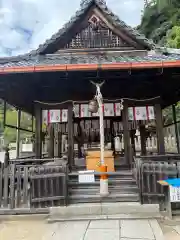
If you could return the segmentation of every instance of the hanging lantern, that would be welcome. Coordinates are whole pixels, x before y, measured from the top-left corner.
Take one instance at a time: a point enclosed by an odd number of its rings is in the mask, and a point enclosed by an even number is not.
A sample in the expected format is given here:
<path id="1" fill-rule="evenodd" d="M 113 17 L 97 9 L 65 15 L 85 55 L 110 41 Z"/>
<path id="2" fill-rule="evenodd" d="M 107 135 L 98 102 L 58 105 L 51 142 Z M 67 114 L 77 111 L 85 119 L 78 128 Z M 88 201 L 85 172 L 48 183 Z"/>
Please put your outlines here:
<path id="1" fill-rule="evenodd" d="M 97 99 L 94 99 L 89 102 L 89 107 L 88 105 L 89 112 L 93 113 L 97 113 L 98 109 L 98 104 L 96 100 Z"/>

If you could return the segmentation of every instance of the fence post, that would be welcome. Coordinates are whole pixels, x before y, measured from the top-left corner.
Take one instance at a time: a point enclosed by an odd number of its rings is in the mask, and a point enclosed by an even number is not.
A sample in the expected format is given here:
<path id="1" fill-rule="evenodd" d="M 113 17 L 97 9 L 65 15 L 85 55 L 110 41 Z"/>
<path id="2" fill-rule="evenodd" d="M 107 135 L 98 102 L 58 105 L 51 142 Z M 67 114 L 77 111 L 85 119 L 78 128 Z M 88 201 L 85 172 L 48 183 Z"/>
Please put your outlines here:
<path id="1" fill-rule="evenodd" d="M 28 178 L 29 174 L 28 171 L 28 167 L 24 167 L 24 171 L 23 184 L 23 204 L 27 204 L 28 202 Z"/>
<path id="2" fill-rule="evenodd" d="M 15 182 L 16 166 L 14 162 L 13 165 L 12 163 L 9 167 L 10 177 L 10 207 L 11 209 L 15 208 Z"/>

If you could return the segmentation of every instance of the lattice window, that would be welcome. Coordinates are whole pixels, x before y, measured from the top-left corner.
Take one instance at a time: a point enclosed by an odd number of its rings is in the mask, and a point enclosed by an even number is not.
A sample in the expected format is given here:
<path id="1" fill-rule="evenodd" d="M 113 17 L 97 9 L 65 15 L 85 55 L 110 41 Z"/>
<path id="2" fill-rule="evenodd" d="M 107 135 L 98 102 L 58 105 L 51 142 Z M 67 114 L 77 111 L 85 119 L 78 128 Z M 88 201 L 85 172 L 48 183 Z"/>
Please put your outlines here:
<path id="1" fill-rule="evenodd" d="M 108 48 L 115 47 L 113 48 L 119 47 L 123 47 L 128 46 L 126 42 L 125 42 L 118 36 L 113 33 L 103 22 L 99 20 L 99 18 L 94 15 L 89 19 L 88 26 L 75 36 L 76 37 L 71 40 L 71 42 L 66 45 L 65 48 L 75 49 L 86 48 Z"/>

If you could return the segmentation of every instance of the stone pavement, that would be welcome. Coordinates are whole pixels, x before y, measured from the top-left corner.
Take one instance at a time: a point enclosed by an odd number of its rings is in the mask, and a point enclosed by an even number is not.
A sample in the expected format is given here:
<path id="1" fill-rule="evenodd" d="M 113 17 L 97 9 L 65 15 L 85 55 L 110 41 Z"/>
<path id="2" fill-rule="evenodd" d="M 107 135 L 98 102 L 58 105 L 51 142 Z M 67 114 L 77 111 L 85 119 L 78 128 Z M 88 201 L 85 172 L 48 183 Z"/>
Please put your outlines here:
<path id="1" fill-rule="evenodd" d="M 160 225 L 163 231 L 164 235 L 164 240 L 180 240 L 180 225 L 170 225 L 172 224 L 168 225 L 168 224 L 164 222 L 163 225 L 161 222 Z M 175 223 L 178 224 L 180 223 Z"/>
<path id="2" fill-rule="evenodd" d="M 52 224 L 48 224 L 45 220 L 38 220 L 40 221 L 32 220 L 20 220 L 16 221 L 4 221 L 0 222 L 0 239 L 5 240 L 57 240 L 61 239 L 70 240 L 91 240 L 95 239 L 102 240 L 100 239 L 107 240 L 160 240 L 164 239 L 162 231 L 157 221 L 155 220 L 104 220 L 82 221 L 77 221 L 57 222 Z M 176 240 L 170 233 L 165 240 Z M 180 239 L 180 235 L 176 235 L 178 236 L 178 240 Z"/>
<path id="3" fill-rule="evenodd" d="M 64 222 L 52 224 L 50 231 L 46 236 L 44 236 L 43 240 L 56 240 L 60 238 L 68 240 L 72 239 L 75 240 L 90 240 L 94 239 L 103 240 L 157 240 L 163 240 L 163 234 L 159 225 L 156 220 L 94 220 L 92 221 L 70 222 Z"/>

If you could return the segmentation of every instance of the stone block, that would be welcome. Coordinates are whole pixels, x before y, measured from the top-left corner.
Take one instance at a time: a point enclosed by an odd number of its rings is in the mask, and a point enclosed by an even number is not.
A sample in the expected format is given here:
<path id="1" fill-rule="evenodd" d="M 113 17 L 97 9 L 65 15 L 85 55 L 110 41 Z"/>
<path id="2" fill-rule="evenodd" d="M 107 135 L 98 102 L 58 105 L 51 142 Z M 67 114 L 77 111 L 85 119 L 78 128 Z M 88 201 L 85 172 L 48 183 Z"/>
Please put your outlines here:
<path id="1" fill-rule="evenodd" d="M 140 239 L 142 239 L 155 240 L 154 235 L 154 234 L 148 220 L 122 220 L 121 223 L 121 238 Z"/>
<path id="2" fill-rule="evenodd" d="M 89 227 L 89 229 L 119 229 L 120 225 L 120 224 L 119 220 L 94 220 L 96 221 L 91 221 Z"/>
<path id="3" fill-rule="evenodd" d="M 149 220 L 150 225 L 152 229 L 156 240 L 164 240 L 164 238 L 162 230 L 158 222 L 156 221 L 158 220 L 153 219 L 155 220 Z"/>
<path id="4" fill-rule="evenodd" d="M 67 240 L 84 240 L 84 237 L 89 224 L 89 221 L 81 221 L 79 222 L 68 222 L 58 223 L 58 229 L 53 235 L 53 240 L 60 240 L 58 239 Z M 52 238 L 48 239 L 46 240 L 52 240 L 50 239 Z"/>
<path id="5" fill-rule="evenodd" d="M 142 205 L 139 203 L 135 203 L 128 202 L 124 203 L 102 203 L 102 214 L 110 215 L 113 214 L 125 214 L 138 213 L 136 214 L 143 213 L 150 213 L 154 214 L 155 213 L 159 213 L 159 207 L 158 205 L 150 204 L 146 205 Z"/>
<path id="6" fill-rule="evenodd" d="M 100 215 L 101 213 L 101 204 L 77 204 L 75 205 L 71 205 L 67 207 L 51 207 L 50 210 L 50 216 L 52 217 L 57 216 L 61 217 L 61 216 L 65 217 L 66 216 L 76 216 L 93 215 Z"/>
<path id="7" fill-rule="evenodd" d="M 118 240 L 120 239 L 119 230 L 117 229 L 88 229 L 85 236 L 84 240 L 91 240 L 95 239 L 102 240 Z"/>

